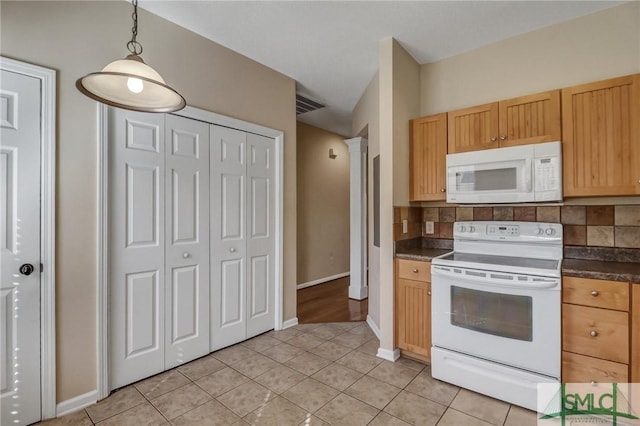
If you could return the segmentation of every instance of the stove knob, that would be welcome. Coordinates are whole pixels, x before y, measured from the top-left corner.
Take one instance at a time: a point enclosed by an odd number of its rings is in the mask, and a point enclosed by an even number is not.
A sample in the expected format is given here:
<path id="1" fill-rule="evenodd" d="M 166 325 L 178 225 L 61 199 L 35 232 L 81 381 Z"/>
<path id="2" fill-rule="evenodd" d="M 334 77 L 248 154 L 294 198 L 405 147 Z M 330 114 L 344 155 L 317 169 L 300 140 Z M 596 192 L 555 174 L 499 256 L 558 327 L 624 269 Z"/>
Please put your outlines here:
<path id="1" fill-rule="evenodd" d="M 537 235 L 542 235 L 544 234 L 544 230 L 543 229 L 539 227 L 537 230 Z"/>
<path id="2" fill-rule="evenodd" d="M 458 231 L 462 233 L 465 232 L 466 232 L 466 226 L 462 225 L 460 225 L 458 229 Z"/>
<path id="3" fill-rule="evenodd" d="M 470 232 L 475 232 L 475 226 L 470 226 L 469 231 Z"/>
<path id="4" fill-rule="evenodd" d="M 555 229 L 551 228 L 548 228 L 546 231 L 546 235 L 551 236 L 555 235 Z"/>

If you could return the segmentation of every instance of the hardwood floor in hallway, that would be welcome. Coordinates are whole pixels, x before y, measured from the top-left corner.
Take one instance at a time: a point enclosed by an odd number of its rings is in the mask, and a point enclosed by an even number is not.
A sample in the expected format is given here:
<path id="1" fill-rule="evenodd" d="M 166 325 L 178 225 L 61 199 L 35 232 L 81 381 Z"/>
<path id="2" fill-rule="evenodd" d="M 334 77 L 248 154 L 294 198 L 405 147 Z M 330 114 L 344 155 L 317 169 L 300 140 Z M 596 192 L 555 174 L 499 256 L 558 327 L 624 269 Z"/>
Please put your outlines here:
<path id="1" fill-rule="evenodd" d="M 365 321 L 368 313 L 368 299 L 360 301 L 349 299 L 348 296 L 349 276 L 314 286 L 305 288 L 297 291 L 297 315 L 299 323 L 317 323 L 334 322 L 357 321 Z"/>

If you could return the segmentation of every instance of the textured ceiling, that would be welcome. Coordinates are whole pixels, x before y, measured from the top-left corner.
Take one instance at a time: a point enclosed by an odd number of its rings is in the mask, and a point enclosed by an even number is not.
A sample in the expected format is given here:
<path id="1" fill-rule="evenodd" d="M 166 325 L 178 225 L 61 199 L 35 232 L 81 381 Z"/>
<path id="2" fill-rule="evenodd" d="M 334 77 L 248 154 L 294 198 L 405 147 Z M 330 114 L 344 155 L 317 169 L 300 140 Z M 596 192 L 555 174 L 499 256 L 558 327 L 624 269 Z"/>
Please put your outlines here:
<path id="1" fill-rule="evenodd" d="M 604 9 L 622 3 L 609 1 L 164 1 L 140 0 L 141 7 L 295 79 L 300 93 L 328 107 L 298 116 L 298 120 L 347 136 L 351 136 L 351 112 L 378 68 L 378 49 L 380 39 L 393 37 L 421 64 L 439 60 L 520 34 Z"/>

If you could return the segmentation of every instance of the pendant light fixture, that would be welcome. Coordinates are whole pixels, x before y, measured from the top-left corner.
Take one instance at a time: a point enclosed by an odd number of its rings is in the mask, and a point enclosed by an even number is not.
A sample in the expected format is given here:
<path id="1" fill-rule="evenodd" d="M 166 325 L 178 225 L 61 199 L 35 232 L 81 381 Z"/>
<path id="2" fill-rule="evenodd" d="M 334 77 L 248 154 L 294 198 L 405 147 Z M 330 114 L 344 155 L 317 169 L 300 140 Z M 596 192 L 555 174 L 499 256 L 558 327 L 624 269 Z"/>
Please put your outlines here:
<path id="1" fill-rule="evenodd" d="M 136 40 L 138 23 L 137 10 L 137 0 L 132 0 L 134 10 L 132 15 L 133 23 L 131 40 L 126 45 L 130 53 L 126 58 L 114 61 L 105 66 L 102 71 L 88 74 L 76 81 L 76 86 L 80 92 L 93 99 L 108 105 L 135 111 L 162 113 L 176 111 L 185 107 L 186 103 L 184 98 L 176 91 L 165 83 L 164 79 L 151 67 L 145 64 L 141 56 L 143 49 L 141 44 Z"/>

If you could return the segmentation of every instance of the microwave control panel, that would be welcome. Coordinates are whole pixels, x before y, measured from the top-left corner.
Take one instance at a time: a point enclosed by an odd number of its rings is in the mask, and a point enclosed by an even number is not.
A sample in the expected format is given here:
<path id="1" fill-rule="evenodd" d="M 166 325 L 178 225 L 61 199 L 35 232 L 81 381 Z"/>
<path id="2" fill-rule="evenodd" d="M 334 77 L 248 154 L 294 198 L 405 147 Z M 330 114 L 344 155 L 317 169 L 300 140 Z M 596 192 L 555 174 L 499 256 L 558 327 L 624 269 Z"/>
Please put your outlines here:
<path id="1" fill-rule="evenodd" d="M 553 156 L 552 157 L 536 158 L 534 163 L 535 171 L 535 191 L 556 191 L 560 186 L 561 179 L 560 174 L 560 161 L 559 157 Z"/>

